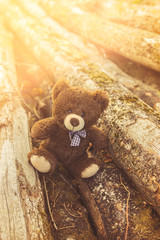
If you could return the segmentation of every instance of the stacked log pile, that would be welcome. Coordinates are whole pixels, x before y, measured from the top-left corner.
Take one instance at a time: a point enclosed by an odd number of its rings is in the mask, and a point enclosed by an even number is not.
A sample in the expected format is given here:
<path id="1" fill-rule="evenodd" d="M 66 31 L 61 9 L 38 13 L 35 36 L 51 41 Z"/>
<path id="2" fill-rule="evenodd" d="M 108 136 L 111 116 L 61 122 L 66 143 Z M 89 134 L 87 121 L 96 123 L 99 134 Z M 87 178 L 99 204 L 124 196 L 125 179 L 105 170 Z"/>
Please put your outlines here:
<path id="1" fill-rule="evenodd" d="M 6 29 L 2 26 L 3 39 L 0 46 L 2 56 L 6 56 L 7 61 L 1 57 L 3 63 L 1 72 L 8 71 L 7 75 L 2 77 L 2 83 L 9 81 L 8 86 L 2 95 L 2 121 L 1 125 L 2 135 L 1 166 L 2 172 L 1 191 L 2 205 L 1 210 L 8 209 L 0 212 L 5 217 L 1 224 L 0 238 L 3 240 L 8 239 L 77 239 L 103 239 L 108 240 L 112 239 L 158 240 L 160 235 L 160 126 L 160 95 L 159 90 L 140 81 L 123 72 L 117 65 L 107 58 L 105 51 L 110 50 L 155 70 L 160 72 L 160 37 L 159 32 L 154 33 L 150 29 L 142 30 L 140 26 L 127 26 L 115 22 L 112 18 L 106 20 L 104 16 L 100 17 L 98 8 L 102 3 L 96 0 L 94 5 L 89 5 L 92 10 L 95 5 L 97 6 L 96 14 L 88 10 L 89 1 L 83 4 L 79 1 L 64 1 L 44 0 L 32 1 L 16 0 L 14 1 L 1 1 L 0 6 L 3 24 Z M 55 82 L 64 77 L 73 85 L 79 85 L 89 90 L 102 89 L 108 92 L 110 100 L 109 107 L 97 123 L 108 135 L 109 149 L 95 154 L 104 161 L 104 166 L 94 178 L 74 182 L 60 164 L 53 177 L 40 177 L 46 200 L 47 211 L 44 206 L 44 200 L 41 187 L 36 174 L 27 161 L 26 155 L 29 151 L 28 136 L 29 132 L 26 119 L 25 107 L 28 112 L 30 125 L 39 118 L 50 116 L 50 107 L 51 101 L 48 97 Z M 11 185 L 10 173 L 14 171 L 13 194 L 15 199 L 17 195 L 17 206 L 12 207 L 13 196 L 9 194 L 7 185 Z M 10 50 L 12 39 L 8 40 L 8 34 L 13 34 L 13 45 L 15 56 L 15 63 L 13 55 L 7 55 Z M 6 122 L 5 116 L 8 110 L 13 118 L 13 126 Z M 24 108 L 20 107 L 20 100 L 9 92 L 16 92 L 17 96 L 21 98 Z M 12 109 L 6 109 L 5 104 L 11 101 Z M 17 81 L 14 65 L 16 64 L 19 87 Z M 5 146 L 14 132 L 10 145 Z M 19 150 L 19 143 L 28 147 L 23 147 Z M 7 152 L 7 148 L 15 150 Z M 15 137 L 15 131 L 20 132 Z M 26 142 L 22 142 L 23 135 Z M 14 163 L 12 167 L 10 157 Z M 10 100 L 5 100 L 8 95 Z M 2 228 L 5 223 L 6 229 Z M 16 215 L 14 209 L 19 213 Z M 61 23 L 61 27 L 57 22 Z"/>

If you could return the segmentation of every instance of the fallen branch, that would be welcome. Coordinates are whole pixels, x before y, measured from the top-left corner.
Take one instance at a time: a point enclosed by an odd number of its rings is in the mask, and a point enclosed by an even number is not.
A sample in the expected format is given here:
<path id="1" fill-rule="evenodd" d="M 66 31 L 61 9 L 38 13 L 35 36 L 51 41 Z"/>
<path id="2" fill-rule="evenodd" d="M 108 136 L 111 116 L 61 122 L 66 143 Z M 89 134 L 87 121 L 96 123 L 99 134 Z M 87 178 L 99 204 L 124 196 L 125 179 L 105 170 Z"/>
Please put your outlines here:
<path id="1" fill-rule="evenodd" d="M 47 189 L 46 184 L 45 178 L 43 176 L 43 184 L 44 186 L 45 194 L 47 201 L 48 208 L 49 212 L 53 225 L 56 231 L 58 229 L 54 219 L 53 216 L 50 205 L 49 200 Z"/>
<path id="2" fill-rule="evenodd" d="M 128 196 L 126 206 L 126 227 L 125 236 L 125 240 L 127 240 L 128 235 L 129 223 L 129 219 L 128 214 L 129 216 L 128 212 L 129 206 L 130 192 L 127 188 L 124 184 L 123 185 L 122 179 L 120 174 L 120 181 L 125 190 L 128 192 Z"/>
<path id="3" fill-rule="evenodd" d="M 79 180 L 78 185 L 80 191 L 84 199 L 85 203 L 88 208 L 95 225 L 97 229 L 97 232 L 99 239 L 103 239 L 105 240 L 109 239 L 108 236 L 106 229 L 104 225 L 104 223 L 102 219 L 101 214 L 91 193 L 87 185 L 83 180 Z"/>

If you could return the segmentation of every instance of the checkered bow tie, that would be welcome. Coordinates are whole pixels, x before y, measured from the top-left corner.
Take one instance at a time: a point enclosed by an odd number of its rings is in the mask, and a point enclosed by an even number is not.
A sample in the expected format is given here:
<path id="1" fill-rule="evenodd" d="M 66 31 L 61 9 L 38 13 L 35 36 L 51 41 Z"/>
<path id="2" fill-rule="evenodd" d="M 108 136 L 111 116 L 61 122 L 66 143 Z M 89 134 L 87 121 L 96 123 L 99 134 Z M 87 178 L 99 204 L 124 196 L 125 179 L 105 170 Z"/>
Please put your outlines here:
<path id="1" fill-rule="evenodd" d="M 79 146 L 81 138 L 80 140 L 80 137 L 86 138 L 86 131 L 84 130 L 80 130 L 82 131 L 75 131 L 77 132 L 71 131 L 69 131 L 69 137 L 71 141 L 70 147 L 71 146 Z"/>

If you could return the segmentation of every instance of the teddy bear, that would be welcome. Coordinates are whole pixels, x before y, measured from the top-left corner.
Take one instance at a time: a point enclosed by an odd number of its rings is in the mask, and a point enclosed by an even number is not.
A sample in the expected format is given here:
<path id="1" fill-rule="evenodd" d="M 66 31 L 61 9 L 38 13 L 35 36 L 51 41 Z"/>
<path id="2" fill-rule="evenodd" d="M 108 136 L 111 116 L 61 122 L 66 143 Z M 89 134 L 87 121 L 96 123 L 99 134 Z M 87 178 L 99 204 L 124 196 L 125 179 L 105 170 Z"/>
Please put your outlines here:
<path id="1" fill-rule="evenodd" d="M 95 126 L 98 119 L 108 105 L 109 101 L 107 93 L 101 90 L 98 90 L 91 92 L 80 87 L 72 87 L 67 81 L 59 80 L 54 86 L 52 92 L 53 105 L 52 110 L 52 117 L 42 119 L 36 122 L 31 129 L 31 134 L 33 138 L 42 140 L 39 148 L 35 148 L 27 155 L 32 166 L 38 171 L 42 173 L 48 173 L 52 174 L 56 166 L 57 161 L 62 162 L 63 166 L 68 169 L 72 176 L 75 177 L 88 178 L 93 176 L 97 173 L 101 166 L 101 161 L 94 157 L 88 157 L 87 152 L 90 142 L 94 150 L 100 150 L 107 147 L 107 136 L 101 129 Z"/>

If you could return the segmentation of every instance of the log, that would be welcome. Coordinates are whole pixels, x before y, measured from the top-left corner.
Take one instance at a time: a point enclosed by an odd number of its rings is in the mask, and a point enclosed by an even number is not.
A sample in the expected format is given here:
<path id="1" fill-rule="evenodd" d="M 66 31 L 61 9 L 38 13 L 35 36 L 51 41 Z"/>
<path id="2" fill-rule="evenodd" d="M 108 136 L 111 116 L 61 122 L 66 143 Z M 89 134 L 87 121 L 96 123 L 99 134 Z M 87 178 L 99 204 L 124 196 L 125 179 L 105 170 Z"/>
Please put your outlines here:
<path id="1" fill-rule="evenodd" d="M 160 73 L 158 72 L 141 65 L 138 63 L 132 61 L 119 55 L 112 52 L 107 52 L 108 54 L 108 58 L 112 61 L 124 72 L 128 74 L 134 78 L 134 79 L 138 79 L 142 82 L 149 86 L 154 88 L 155 89 L 160 90 L 160 83 L 159 79 L 160 77 Z"/>
<path id="2" fill-rule="evenodd" d="M 138 151 L 136 152 L 135 144 L 139 145 L 132 136 L 131 131 L 130 134 L 125 131 L 125 125 L 127 128 L 127 121 L 132 121 L 137 118 L 143 117 L 145 122 L 144 116 L 148 114 L 148 118 L 153 120 L 149 123 L 157 122 L 159 115 L 146 105 L 142 103 L 139 99 L 135 99 L 133 95 L 123 87 L 116 83 L 105 74 L 102 68 L 99 67 L 90 63 L 81 57 L 77 60 L 78 53 L 67 47 L 67 43 L 63 44 L 57 45 L 57 37 L 55 42 L 53 36 L 47 35 L 46 28 L 44 32 L 40 26 L 36 29 L 37 24 L 35 24 L 35 30 L 31 29 L 34 25 L 32 21 L 31 27 L 26 21 L 18 21 L 14 17 L 14 22 L 10 21 L 8 11 L 8 21 L 13 31 L 15 31 L 26 45 L 34 54 L 39 61 L 41 60 L 41 64 L 46 68 L 50 75 L 54 75 L 55 80 L 65 77 L 74 85 L 81 85 L 89 89 L 95 89 L 98 87 L 94 81 L 94 78 L 97 82 L 101 81 L 101 84 L 107 86 L 111 104 L 110 104 L 109 108 L 105 114 L 106 116 L 110 115 L 108 124 L 106 121 L 101 125 L 105 128 L 110 127 L 110 133 L 116 134 L 118 130 L 122 137 L 117 139 L 109 135 L 110 151 L 115 159 L 122 161 L 132 152 L 138 163 L 140 161 L 146 160 L 146 156 L 149 152 L 145 151 L 145 146 L 141 146 L 142 153 L 140 156 Z M 123 110 L 120 115 L 122 115 L 129 109 L 132 115 L 127 115 L 124 122 L 119 121 L 119 129 L 116 130 L 117 126 L 116 124 L 117 118 L 117 111 Z M 132 174 L 131 177 L 136 185 L 140 187 L 141 191 L 144 194 L 148 196 L 148 191 L 140 186 L 144 183 L 139 175 L 139 182 L 134 180 Z M 132 146 L 134 146 L 133 151 L 131 147 L 122 143 L 123 136 L 127 136 L 127 140 L 133 138 Z M 130 96 L 132 101 L 131 102 L 123 100 L 123 96 Z M 98 229 L 102 238 L 104 229 L 100 228 L 96 225 L 98 232 Z M 156 173 L 157 170 L 153 166 L 153 171 L 156 176 L 158 181 L 158 176 Z M 109 221 L 106 215 L 102 220 L 106 225 L 105 221 Z M 113 139 L 116 139 L 116 144 L 114 149 Z M 154 159 L 158 158 L 155 152 L 153 153 Z M 130 177 L 131 172 L 124 168 Z M 138 170 L 133 167 L 133 171 L 135 174 Z M 130 126 L 132 127 L 136 126 L 136 121 Z M 122 151 L 120 149 L 125 145 L 127 147 Z M 116 158 L 117 152 L 121 158 Z M 68 49 L 70 49 L 70 54 L 68 58 Z M 150 195 L 154 196 L 154 189 Z M 43 38 L 43 34 L 45 31 L 45 38 Z M 150 169 L 152 166 L 152 162 L 150 162 Z M 148 188 L 154 186 L 151 184 Z M 140 167 L 144 168 L 144 164 Z M 122 217 L 126 217 L 124 213 Z M 150 222 L 150 218 L 149 216 L 148 222 Z M 139 239 L 143 239 L 142 235 Z M 17 12 L 15 16 L 18 16 Z M 143 155 L 144 151 L 146 155 Z M 158 161 L 157 163 L 157 169 L 158 167 Z M 150 217 L 150 211 L 148 213 Z M 102 120 L 105 119 L 103 116 Z M 92 183 L 93 179 L 90 180 Z M 153 150 L 155 149 L 153 145 Z"/>
<path id="3" fill-rule="evenodd" d="M 1 34 L 0 39 L 0 87 L 1 91 L 0 102 L 1 115 L 0 120 L 0 132 L 1 136 L 0 141 L 0 156 L 1 160 L 0 167 L 0 174 L 1 178 L 0 185 L 0 239 L 5 240 L 9 240 L 22 239 L 26 240 L 31 239 L 35 240 L 38 239 L 47 239 L 52 240 L 53 238 L 51 234 L 48 218 L 46 211 L 44 198 L 38 177 L 28 162 L 27 158 L 27 154 L 30 149 L 29 131 L 27 115 L 21 104 L 21 96 L 18 90 L 18 87 L 13 54 L 12 41 L 12 36 L 6 31 L 2 25 L 0 25 L 0 30 Z"/>
<path id="4" fill-rule="evenodd" d="M 108 1 L 99 1 L 99 0 L 95 2 L 91 1 L 87 1 L 87 5 L 82 4 L 82 7 L 84 7 L 88 10 L 93 11 L 99 16 L 112 21 L 130 26 L 136 28 L 138 28 L 153 32 L 160 34 L 160 17 L 159 15 L 160 9 L 159 5 L 158 7 L 153 9 L 149 6 L 140 4 L 134 4 L 127 2 L 118 2 L 112 1 L 114 2 Z"/>
<path id="5" fill-rule="evenodd" d="M 110 50 L 141 64 L 154 69 L 160 72 L 160 52 L 159 48 L 160 36 L 157 34 L 143 30 L 130 27 L 115 23 L 111 21 L 102 19 L 98 17 L 93 14 L 83 11 L 83 9 L 78 7 L 77 3 L 70 1 L 52 1 L 54 0 L 46 1 L 44 0 L 39 3 L 47 10 L 49 14 L 61 24 L 70 30 L 78 34 L 85 40 L 89 41 L 102 48 Z"/>
<path id="6" fill-rule="evenodd" d="M 51 33 L 57 34 L 62 38 L 68 41 L 71 46 L 73 49 L 73 45 L 86 55 L 82 56 L 87 59 L 88 55 L 91 62 L 91 60 L 95 63 L 103 67 L 103 68 L 108 75 L 115 80 L 119 82 L 153 108 L 158 111 L 160 111 L 160 92 L 149 86 L 144 84 L 140 81 L 126 74 L 117 66 L 110 60 L 106 57 L 104 52 L 103 51 L 103 56 L 94 46 L 90 44 L 84 44 L 80 38 L 74 34 L 69 32 L 52 19 L 46 15 L 45 11 L 35 2 L 31 1 L 30 0 L 26 2 L 25 0 L 16 0 L 17 3 L 25 10 L 28 15 L 30 15 L 37 20 L 43 24 L 49 30 L 53 32 Z"/>
<path id="7" fill-rule="evenodd" d="M 108 92 L 110 99 L 110 104 L 103 117 L 100 122 L 105 131 L 109 127 L 108 136 L 110 154 L 111 152 L 113 158 L 132 180 L 139 190 L 160 214 L 159 185 L 160 180 L 159 167 L 159 147 L 158 147 L 160 134 L 159 125 L 160 115 L 147 105 L 136 97 L 129 91 L 109 77 L 100 67 L 89 62 L 82 58 L 77 50 L 67 47 L 67 43 L 65 41 L 65 45 L 56 39 L 45 29 L 32 23 L 29 17 L 25 18 L 25 21 L 19 21 L 22 17 L 24 20 L 24 15 L 20 17 L 17 12 L 13 19 L 13 15 L 15 10 L 13 6 L 10 8 L 6 9 L 6 16 L 12 30 L 16 32 L 21 39 L 34 54 L 37 59 L 39 59 L 48 72 L 54 76 L 55 80 L 61 78 L 65 78 L 70 81 L 72 85 L 81 85 L 90 89 L 96 89 L 100 87 Z M 77 61 L 77 56 L 79 57 Z"/>

